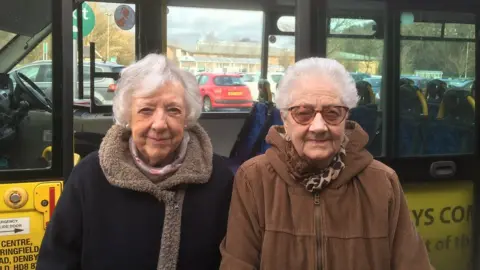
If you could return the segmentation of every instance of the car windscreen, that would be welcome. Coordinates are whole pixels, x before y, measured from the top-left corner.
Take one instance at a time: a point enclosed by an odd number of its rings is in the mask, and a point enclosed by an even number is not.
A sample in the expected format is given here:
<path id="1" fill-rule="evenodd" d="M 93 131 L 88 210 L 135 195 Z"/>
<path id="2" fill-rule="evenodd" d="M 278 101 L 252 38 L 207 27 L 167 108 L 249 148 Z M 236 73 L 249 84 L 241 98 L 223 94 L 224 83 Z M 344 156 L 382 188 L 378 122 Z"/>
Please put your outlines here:
<path id="1" fill-rule="evenodd" d="M 245 85 L 241 78 L 240 77 L 230 76 L 216 76 L 214 79 L 214 84 L 218 86 L 241 86 Z"/>

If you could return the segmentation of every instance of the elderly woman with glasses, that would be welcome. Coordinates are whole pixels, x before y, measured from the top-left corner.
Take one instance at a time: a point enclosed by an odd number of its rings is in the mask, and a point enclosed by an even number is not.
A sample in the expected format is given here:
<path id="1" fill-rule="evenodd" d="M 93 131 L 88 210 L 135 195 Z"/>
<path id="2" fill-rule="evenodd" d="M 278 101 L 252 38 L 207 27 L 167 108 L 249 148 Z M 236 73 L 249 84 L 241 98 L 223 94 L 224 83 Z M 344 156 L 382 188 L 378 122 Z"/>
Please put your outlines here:
<path id="1" fill-rule="evenodd" d="M 248 161 L 240 167 L 235 178 L 226 237 L 221 244 L 222 260 L 220 269 L 228 270 L 259 269 L 345 270 L 352 269 L 378 270 L 397 269 L 422 270 L 431 268 L 426 247 L 410 219 L 408 207 L 396 173 L 390 168 L 374 159 L 365 148 L 369 137 L 357 123 L 346 120 L 349 110 L 357 105 L 358 99 L 355 83 L 344 67 L 336 61 L 322 58 L 310 58 L 298 62 L 288 69 L 280 84 L 277 105 L 281 111 L 285 126 L 272 126 L 265 140 L 272 146 L 267 152 Z"/>
<path id="2" fill-rule="evenodd" d="M 113 103 L 113 111 L 116 123 L 109 129 L 98 151 L 87 156 L 72 171 L 47 228 L 40 250 L 36 270 L 93 270 L 97 269 L 134 270 L 178 270 L 182 269 L 217 270 L 221 259 L 219 246 L 225 234 L 233 181 L 233 175 L 220 157 L 214 154 L 209 136 L 197 122 L 201 112 L 201 99 L 198 85 L 193 75 L 180 69 L 163 55 L 151 54 L 136 63 L 127 67 L 122 71 Z"/>

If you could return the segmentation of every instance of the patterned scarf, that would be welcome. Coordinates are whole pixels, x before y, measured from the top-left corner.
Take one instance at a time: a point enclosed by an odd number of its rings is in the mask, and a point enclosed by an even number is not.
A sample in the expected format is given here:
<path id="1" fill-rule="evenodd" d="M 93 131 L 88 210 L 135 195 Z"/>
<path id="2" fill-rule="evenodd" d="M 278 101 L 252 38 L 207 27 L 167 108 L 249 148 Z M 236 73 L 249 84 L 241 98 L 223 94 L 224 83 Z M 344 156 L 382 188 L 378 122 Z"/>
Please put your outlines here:
<path id="1" fill-rule="evenodd" d="M 336 179 L 345 167 L 344 161 L 346 156 L 346 152 L 345 147 L 349 139 L 345 136 L 344 142 L 341 144 L 340 151 L 336 154 L 328 167 L 321 169 L 317 168 L 307 160 L 299 156 L 291 141 L 287 141 L 286 150 L 286 161 L 288 169 L 293 178 L 301 182 L 309 192 L 316 192 L 321 190 L 327 186 L 331 181 Z"/>

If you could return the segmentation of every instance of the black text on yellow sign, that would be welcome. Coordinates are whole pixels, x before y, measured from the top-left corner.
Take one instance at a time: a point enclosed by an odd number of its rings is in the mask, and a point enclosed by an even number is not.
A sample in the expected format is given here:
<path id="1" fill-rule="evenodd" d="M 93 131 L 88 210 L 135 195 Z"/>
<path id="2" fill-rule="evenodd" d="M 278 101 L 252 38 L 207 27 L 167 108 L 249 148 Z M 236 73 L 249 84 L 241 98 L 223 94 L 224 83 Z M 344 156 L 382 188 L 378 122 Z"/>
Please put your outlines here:
<path id="1" fill-rule="evenodd" d="M 23 239 L 9 240 L 4 240 L 0 241 L 0 270 L 18 270 L 35 269 L 38 256 L 39 249 L 39 245 L 34 245 L 29 238 L 21 238 Z"/>
<path id="2" fill-rule="evenodd" d="M 45 182 L 33 182 L 4 184 L 0 184 L 0 270 L 19 270 L 36 269 L 36 264 L 41 243 L 47 226 L 49 222 L 61 193 L 63 183 L 59 181 L 49 181 Z"/>
<path id="3" fill-rule="evenodd" d="M 436 223 L 446 224 L 444 225 L 465 223 L 470 224 L 472 217 L 472 205 L 458 205 L 454 206 L 448 206 L 440 209 L 428 208 L 411 210 L 416 227 L 425 226 L 425 227 L 432 226 Z M 436 250 L 439 251 L 446 249 L 453 249 L 470 250 L 471 247 L 470 242 L 470 234 L 464 233 L 457 235 L 445 235 L 441 238 L 429 239 L 424 240 L 428 251 Z"/>
<path id="4" fill-rule="evenodd" d="M 426 185 L 406 185 L 404 188 L 412 220 L 422 238 L 429 253 L 431 262 L 437 270 L 448 270 L 452 269 L 461 270 L 468 270 L 472 268 L 470 264 L 472 252 L 471 231 L 473 196 L 473 184 L 469 182 L 456 181 L 452 183 L 433 183 Z"/>

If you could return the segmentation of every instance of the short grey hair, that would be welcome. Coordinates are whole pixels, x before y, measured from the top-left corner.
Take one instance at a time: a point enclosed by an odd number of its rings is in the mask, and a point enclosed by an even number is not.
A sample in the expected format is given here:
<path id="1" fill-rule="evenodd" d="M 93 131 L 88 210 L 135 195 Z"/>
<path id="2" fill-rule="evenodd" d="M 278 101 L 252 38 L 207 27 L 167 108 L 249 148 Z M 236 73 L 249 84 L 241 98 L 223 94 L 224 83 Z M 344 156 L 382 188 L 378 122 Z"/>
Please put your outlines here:
<path id="1" fill-rule="evenodd" d="M 330 78 L 333 83 L 337 86 L 342 101 L 347 107 L 352 108 L 356 106 L 359 99 L 354 79 L 345 68 L 344 66 L 335 60 L 324 58 L 313 57 L 309 58 L 303 59 L 288 68 L 279 85 L 278 90 L 278 94 L 276 98 L 276 104 L 278 108 L 284 109 L 291 105 L 293 91 L 293 85 L 298 81 L 308 76 L 322 77 L 322 76 Z"/>
<path id="2" fill-rule="evenodd" d="M 167 82 L 177 82 L 182 84 L 185 90 L 185 95 L 187 110 L 187 126 L 190 127 L 196 123 L 202 112 L 201 96 L 195 76 L 189 72 L 181 69 L 164 55 L 160 54 L 148 54 L 147 56 L 122 70 L 117 85 L 117 89 L 113 101 L 113 111 L 115 123 L 127 127 L 130 121 L 132 101 L 132 97 L 145 97 L 151 95 Z"/>

